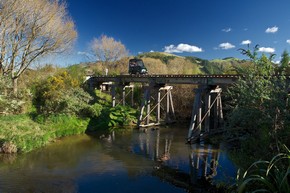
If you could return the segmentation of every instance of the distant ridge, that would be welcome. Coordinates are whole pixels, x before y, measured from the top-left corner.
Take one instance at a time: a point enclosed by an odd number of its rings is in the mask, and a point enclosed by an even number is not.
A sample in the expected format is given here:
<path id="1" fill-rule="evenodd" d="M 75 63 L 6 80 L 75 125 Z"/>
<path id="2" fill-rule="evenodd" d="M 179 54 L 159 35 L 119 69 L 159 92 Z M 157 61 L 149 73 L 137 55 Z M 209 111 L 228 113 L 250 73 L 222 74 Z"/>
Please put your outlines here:
<path id="1" fill-rule="evenodd" d="M 149 69 L 149 73 L 156 74 L 156 73 L 163 74 L 171 73 L 184 74 L 236 74 L 236 67 L 243 65 L 248 65 L 250 61 L 240 59 L 233 57 L 227 57 L 222 59 L 218 59 L 208 60 L 193 56 L 179 56 L 174 54 L 162 52 L 149 52 L 145 53 L 141 53 L 136 56 L 130 56 L 122 59 L 118 61 L 116 61 L 116 65 L 109 67 L 111 73 L 118 74 L 124 74 L 128 73 L 128 62 L 130 58 L 135 57 L 143 59 L 145 66 Z M 88 62 L 80 64 L 85 70 L 91 74 L 104 74 L 104 69 L 109 68 L 100 62 Z"/>

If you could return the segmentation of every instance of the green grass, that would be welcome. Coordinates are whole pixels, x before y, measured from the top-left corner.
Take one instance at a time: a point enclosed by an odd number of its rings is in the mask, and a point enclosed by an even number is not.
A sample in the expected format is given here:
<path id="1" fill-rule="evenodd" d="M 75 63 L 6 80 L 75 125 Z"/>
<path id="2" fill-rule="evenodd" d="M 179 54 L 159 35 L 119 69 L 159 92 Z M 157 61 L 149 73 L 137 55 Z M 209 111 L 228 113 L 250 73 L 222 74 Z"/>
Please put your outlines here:
<path id="1" fill-rule="evenodd" d="M 5 142 L 11 142 L 17 146 L 18 152 L 28 152 L 32 150 L 43 146 L 53 141 L 58 138 L 72 135 L 84 133 L 86 131 L 89 120 L 85 120 L 74 117 L 70 117 L 65 115 L 61 115 L 53 116 L 46 118 L 42 116 L 37 116 L 34 120 L 28 115 L 10 115 L 8 116 L 0 116 L 0 144 L 3 144 Z"/>

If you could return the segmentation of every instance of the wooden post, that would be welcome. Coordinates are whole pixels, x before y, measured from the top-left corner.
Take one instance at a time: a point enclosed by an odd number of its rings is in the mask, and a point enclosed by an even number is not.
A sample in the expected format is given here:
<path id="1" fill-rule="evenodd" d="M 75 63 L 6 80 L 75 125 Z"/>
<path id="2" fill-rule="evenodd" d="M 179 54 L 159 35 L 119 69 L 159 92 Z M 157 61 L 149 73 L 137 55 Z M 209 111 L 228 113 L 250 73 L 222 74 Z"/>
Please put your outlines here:
<path id="1" fill-rule="evenodd" d="M 193 132 L 195 128 L 196 121 L 198 112 L 200 107 L 200 102 L 202 89 L 200 88 L 198 89 L 196 89 L 195 97 L 193 107 L 192 109 L 192 113 L 190 125 L 188 135 L 188 142 L 190 142 L 190 141 L 193 136 Z"/>
<path id="2" fill-rule="evenodd" d="M 166 92 L 166 96 L 167 94 L 166 99 L 166 123 L 169 123 L 170 121 L 170 114 L 169 116 L 170 110 L 170 105 L 169 101 L 170 103 L 169 92 L 171 90 L 167 89 Z"/>
<path id="3" fill-rule="evenodd" d="M 201 102 L 200 100 L 198 112 L 198 116 L 197 125 L 198 125 L 197 129 L 199 130 L 198 133 L 201 133 L 202 117 L 202 111 Z"/>
<path id="4" fill-rule="evenodd" d="M 214 102 L 213 110 L 214 118 L 214 124 L 213 129 L 216 130 L 218 126 L 218 118 L 219 117 L 218 113 L 219 115 L 218 111 L 219 107 L 218 105 L 217 98 Z M 216 98 L 218 97 L 218 94 L 215 92 L 214 94 L 213 92 L 214 98 Z"/>
<path id="5" fill-rule="evenodd" d="M 157 115 L 157 120 L 156 120 L 159 125 L 160 122 L 160 109 L 161 105 L 160 104 L 161 100 L 161 96 L 160 89 L 158 89 L 157 98 L 157 113 L 156 117 Z"/>
<path id="6" fill-rule="evenodd" d="M 130 87 L 131 89 L 131 93 L 132 91 L 131 96 L 131 107 L 135 106 L 134 105 L 134 85 L 131 85 Z"/>
<path id="7" fill-rule="evenodd" d="M 150 121 L 150 106 L 151 100 L 150 102 L 151 94 L 151 87 L 148 87 L 148 89 L 146 98 L 146 102 L 147 106 L 146 104 L 147 109 L 147 113 L 146 124 L 149 125 Z"/>
<path id="8" fill-rule="evenodd" d="M 146 106 L 146 116 L 144 117 L 140 117 L 139 126 L 144 127 L 148 126 L 159 125 L 161 120 L 161 103 L 166 96 L 166 100 L 167 98 L 166 105 L 167 105 L 165 110 L 166 116 L 166 123 L 170 123 L 168 122 L 175 119 L 175 117 L 173 104 L 172 100 L 172 96 L 170 96 L 172 88 L 172 86 L 165 86 L 159 87 L 155 85 L 149 85 L 146 92 L 145 97 L 145 101 L 144 105 L 142 104 L 141 110 L 144 110 Z M 156 101 L 151 102 L 151 89 L 152 89 L 154 88 L 158 89 L 157 91 L 157 103 L 153 103 Z M 156 110 L 156 122 L 150 123 L 150 117 L 151 113 Z M 142 125 L 141 124 L 145 119 L 145 123 L 146 124 Z M 163 90 L 166 94 L 162 95 L 161 91 L 162 93 Z M 172 119 L 171 114 L 173 114 L 174 116 Z"/>
<path id="9" fill-rule="evenodd" d="M 112 98 L 112 107 L 115 107 L 116 103 L 116 95 L 115 97 L 116 93 L 116 92 L 115 88 L 116 90 L 116 84 L 115 86 L 113 83 L 111 92 Z"/>
<path id="10" fill-rule="evenodd" d="M 211 96 L 209 92 L 209 91 L 206 92 L 205 101 L 205 113 L 207 113 L 205 120 L 205 132 L 209 132 L 210 126 L 210 113 L 211 109 L 210 111 L 211 101 Z"/>
<path id="11" fill-rule="evenodd" d="M 219 116 L 220 122 L 222 125 L 223 121 L 223 115 L 222 102 L 221 95 L 219 92 L 219 98 L 218 103 L 219 101 Z"/>
<path id="12" fill-rule="evenodd" d="M 222 89 L 217 87 L 218 88 L 216 88 L 210 92 L 213 96 L 214 100 L 212 106 L 213 104 L 213 114 L 214 118 L 213 125 L 213 129 L 216 130 L 218 128 L 219 124 L 219 120 L 221 115 L 222 117 L 221 101 L 220 94 L 221 96 Z"/>
<path id="13" fill-rule="evenodd" d="M 174 108 L 172 96 L 172 94 L 171 89 L 169 94 L 170 98 L 170 101 L 171 105 L 172 115 L 174 119 L 175 121 L 176 119 Z"/>
<path id="14" fill-rule="evenodd" d="M 149 89 L 147 88 L 145 88 L 144 96 L 144 100 L 142 101 L 140 113 L 139 118 L 137 124 L 138 127 L 140 127 L 143 117 L 144 110 L 145 106 L 147 103 L 147 97 Z"/>
<path id="15" fill-rule="evenodd" d="M 122 91 L 122 105 L 125 106 L 126 104 L 126 86 L 123 86 Z"/>

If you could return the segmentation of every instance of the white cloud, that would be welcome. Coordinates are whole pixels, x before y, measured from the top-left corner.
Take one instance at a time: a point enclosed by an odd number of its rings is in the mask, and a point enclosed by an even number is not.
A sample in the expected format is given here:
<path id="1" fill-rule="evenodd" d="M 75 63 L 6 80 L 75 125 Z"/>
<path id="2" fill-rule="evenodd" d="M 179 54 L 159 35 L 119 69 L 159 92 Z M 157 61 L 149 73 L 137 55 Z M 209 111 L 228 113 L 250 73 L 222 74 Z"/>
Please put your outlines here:
<path id="1" fill-rule="evenodd" d="M 227 50 L 228 49 L 236 48 L 234 47 L 236 46 L 228 42 L 225 43 L 221 43 L 219 46 L 219 48 Z"/>
<path id="2" fill-rule="evenodd" d="M 186 44 L 185 44 L 182 43 L 177 46 L 172 45 L 166 46 L 165 45 L 164 51 L 168 53 L 176 53 L 191 52 L 189 53 L 196 52 L 203 52 L 202 48 L 197 47 L 197 46 Z"/>
<path id="3" fill-rule="evenodd" d="M 225 28 L 227 29 L 222 29 L 222 31 L 227 33 L 228 32 L 229 32 L 233 30 L 230 28 Z"/>
<path id="4" fill-rule="evenodd" d="M 79 51 L 76 53 L 79 55 L 86 55 L 88 53 Z"/>
<path id="5" fill-rule="evenodd" d="M 271 53 L 275 52 L 275 48 L 267 47 L 260 47 L 258 51 L 260 52 Z"/>
<path id="6" fill-rule="evenodd" d="M 278 31 L 278 27 L 276 26 L 275 26 L 271 28 L 267 28 L 265 32 L 268 33 L 276 33 Z"/>
<path id="7" fill-rule="evenodd" d="M 286 43 L 290 44 L 290 39 L 289 39 L 285 41 L 288 42 Z"/>
<path id="8" fill-rule="evenodd" d="M 95 59 L 95 56 L 92 54 L 87 52 L 79 51 L 78 50 L 77 55 L 84 56 L 85 58 L 90 60 Z"/>
<path id="9" fill-rule="evenodd" d="M 156 52 L 154 50 L 150 50 L 150 53 Z"/>
<path id="10" fill-rule="evenodd" d="M 241 42 L 241 45 L 247 45 L 252 43 L 251 40 L 245 40 Z"/>

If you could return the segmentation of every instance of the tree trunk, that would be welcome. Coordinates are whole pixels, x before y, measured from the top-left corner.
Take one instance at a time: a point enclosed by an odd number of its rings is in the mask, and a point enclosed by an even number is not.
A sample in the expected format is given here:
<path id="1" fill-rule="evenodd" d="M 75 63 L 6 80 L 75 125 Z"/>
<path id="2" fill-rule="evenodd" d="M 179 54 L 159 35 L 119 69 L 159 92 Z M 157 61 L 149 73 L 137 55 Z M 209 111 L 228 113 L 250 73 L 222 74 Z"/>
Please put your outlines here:
<path id="1" fill-rule="evenodd" d="M 18 87 L 18 77 L 16 78 L 11 79 L 13 80 L 13 94 L 16 95 L 17 95 Z"/>

